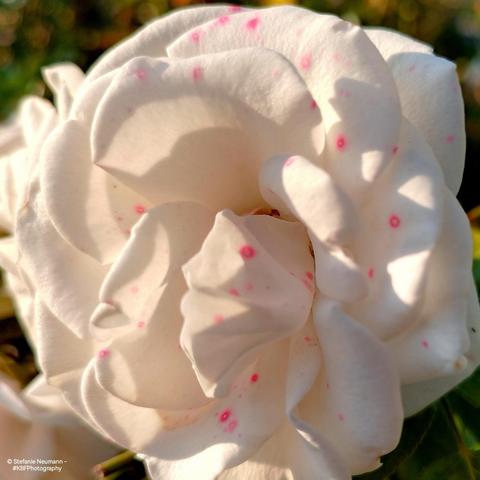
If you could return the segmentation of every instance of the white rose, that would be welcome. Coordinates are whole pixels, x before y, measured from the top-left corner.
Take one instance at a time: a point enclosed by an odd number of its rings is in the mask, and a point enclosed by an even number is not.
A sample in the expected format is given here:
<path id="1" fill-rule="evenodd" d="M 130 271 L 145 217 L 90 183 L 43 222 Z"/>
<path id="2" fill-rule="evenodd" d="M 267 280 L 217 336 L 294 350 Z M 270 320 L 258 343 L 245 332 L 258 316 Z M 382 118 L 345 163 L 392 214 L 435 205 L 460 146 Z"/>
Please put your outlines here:
<path id="1" fill-rule="evenodd" d="M 461 181 L 465 145 L 462 100 L 453 64 L 432 55 L 430 48 L 397 34 L 381 30 L 363 30 L 337 18 L 290 7 L 240 11 L 234 7 L 214 6 L 178 11 L 151 24 L 109 52 L 81 79 L 74 66 L 53 67 L 45 73 L 56 95 L 61 122 L 43 146 L 27 202 L 18 217 L 15 234 L 23 264 L 35 289 L 35 327 L 40 363 L 50 383 L 59 387 L 72 408 L 95 428 L 118 443 L 143 455 L 153 479 L 297 478 L 342 479 L 377 468 L 381 456 L 396 446 L 405 414 L 417 412 L 468 375 L 478 363 L 478 306 L 471 274 L 471 244 L 468 222 L 454 197 Z"/>
<path id="2" fill-rule="evenodd" d="M 2 427 L 0 431 L 0 474 L 2 479 L 20 478 L 29 480 L 38 479 L 46 480 L 50 479 L 77 480 L 89 478 L 92 465 L 112 456 L 116 451 L 112 446 L 107 444 L 91 432 L 87 426 L 82 424 L 66 405 L 57 389 L 47 385 L 43 376 L 39 375 L 22 391 L 10 380 L 0 375 L 0 423 Z M 34 467 L 61 467 L 61 471 L 15 470 L 15 466 L 21 466 L 24 459 L 29 460 L 54 460 L 59 462 L 48 464 L 28 464 Z"/>

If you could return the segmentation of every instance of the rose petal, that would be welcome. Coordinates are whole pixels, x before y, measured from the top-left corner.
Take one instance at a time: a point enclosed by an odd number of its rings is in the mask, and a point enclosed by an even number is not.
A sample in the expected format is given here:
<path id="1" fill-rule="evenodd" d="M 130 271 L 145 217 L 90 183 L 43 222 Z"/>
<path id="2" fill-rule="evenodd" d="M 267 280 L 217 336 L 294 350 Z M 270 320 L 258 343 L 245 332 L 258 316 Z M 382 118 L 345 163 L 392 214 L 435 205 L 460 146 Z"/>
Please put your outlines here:
<path id="1" fill-rule="evenodd" d="M 324 363 L 323 375 L 319 376 L 315 385 L 299 405 L 299 416 L 310 430 L 324 433 L 328 440 L 350 468 L 352 474 L 363 473 L 377 467 L 379 457 L 396 447 L 402 429 L 403 415 L 400 396 L 400 384 L 393 364 L 385 347 L 362 326 L 343 313 L 338 304 L 329 300 L 317 300 L 314 310 L 314 320 Z"/>
<path id="2" fill-rule="evenodd" d="M 364 31 L 386 60 L 397 53 L 402 52 L 432 53 L 433 49 L 430 45 L 421 42 L 409 36 L 387 28 L 363 27 Z"/>
<path id="3" fill-rule="evenodd" d="M 32 187 L 31 197 L 27 206 L 21 211 L 18 220 L 16 237 L 18 241 L 19 249 L 32 282 L 36 286 L 37 292 L 53 314 L 80 337 L 88 337 L 88 320 L 98 301 L 98 291 L 105 273 L 106 269 L 86 255 L 81 253 L 64 240 L 59 234 L 49 219 L 45 208 L 44 201 L 36 181 Z"/>
<path id="4" fill-rule="evenodd" d="M 272 158 L 263 165 L 260 175 L 261 193 L 269 203 L 284 212 L 285 208 L 306 226 L 310 235 L 315 256 L 315 278 L 317 288 L 327 296 L 349 302 L 357 300 L 366 295 L 368 291 L 364 276 L 355 263 L 345 252 L 346 248 L 351 248 L 357 220 L 356 212 L 349 198 L 323 169 L 300 156 L 293 156 L 289 158 L 281 157 Z"/>
<path id="5" fill-rule="evenodd" d="M 135 228 L 133 234 L 122 255 L 112 267 L 101 289 L 101 298 L 115 304 L 114 313 L 124 312 L 127 321 L 134 322 L 133 329 L 113 340 L 110 346 L 111 354 L 106 358 L 98 358 L 96 364 L 97 379 L 102 386 L 121 399 L 141 406 L 172 410 L 180 410 L 197 407 L 208 402 L 197 381 L 189 360 L 179 346 L 179 339 L 183 321 L 180 311 L 180 300 L 186 289 L 181 267 L 199 249 L 213 222 L 214 214 L 197 204 L 180 202 L 155 207 L 146 214 Z M 145 369 L 145 365 L 155 365 L 161 382 L 151 382 L 151 370 Z M 108 321 L 111 316 L 104 316 L 100 322 Z"/>
<path id="6" fill-rule="evenodd" d="M 356 319 L 366 325 L 380 337 L 385 339 L 403 331 L 416 321 L 423 301 L 428 262 L 441 230 L 444 189 L 441 172 L 427 144 L 408 123 L 404 121 L 396 157 L 362 206 L 360 213 L 360 227 L 355 238 L 355 255 L 369 277 L 370 295 L 363 300 L 349 307 L 348 312 Z"/>
<path id="7" fill-rule="evenodd" d="M 88 132 L 78 121 L 70 120 L 64 123 L 51 134 L 42 151 L 41 185 L 49 217 L 66 240 L 83 252 L 104 263 L 110 263 L 119 253 L 125 244 L 131 229 L 141 216 L 136 210 L 140 204 L 145 211 L 151 206 L 144 198 L 133 192 L 101 169 L 91 165 Z"/>
<path id="8" fill-rule="evenodd" d="M 282 420 L 283 405 L 281 399 L 285 387 L 284 376 L 286 361 L 284 353 L 286 346 L 283 341 L 265 351 L 254 367 L 261 375 L 259 382 L 251 383 L 251 371 L 247 370 L 239 376 L 236 388 L 232 390 L 226 398 L 213 401 L 208 405 L 201 408 L 179 412 L 163 412 L 130 404 L 110 394 L 99 385 L 95 377 L 94 362 L 90 363 L 85 372 L 82 384 L 83 401 L 94 420 L 120 444 L 135 451 L 157 458 L 152 467 L 157 478 L 171 478 L 177 480 L 194 478 L 205 479 L 215 478 L 221 471 L 244 461 L 252 455 L 259 447 L 279 426 Z"/>
<path id="9" fill-rule="evenodd" d="M 314 128 L 321 129 L 321 117 L 309 108 L 310 97 L 302 81 L 284 58 L 274 52 L 262 49 L 251 49 L 224 53 L 191 59 L 171 61 L 138 57 L 125 65 L 116 76 L 99 105 L 92 128 L 93 161 L 155 204 L 179 200 L 195 201 L 215 209 L 232 208 L 239 212 L 247 212 L 260 206 L 266 206 L 259 194 L 257 180 L 258 170 L 264 159 L 276 154 L 292 151 L 294 147 L 314 159 L 323 148 L 323 134 L 314 135 Z M 281 72 L 276 78 L 272 73 L 273 69 Z"/>
<path id="10" fill-rule="evenodd" d="M 161 57 L 166 55 L 166 48 L 170 42 L 184 32 L 213 18 L 217 18 L 226 14 L 230 15 L 236 13 L 230 7 L 209 5 L 205 7 L 197 6 L 190 8 L 176 10 L 150 23 L 125 40 L 109 50 L 98 60 L 88 72 L 86 80 L 86 85 L 103 75 L 121 66 L 133 58 L 141 56 Z"/>
<path id="11" fill-rule="evenodd" d="M 182 35 L 167 48 L 169 57 L 190 57 L 206 53 L 210 54 L 224 50 L 226 45 L 232 50 L 255 46 L 262 46 L 279 52 L 298 68 L 321 112 L 327 134 L 328 166 L 342 186 L 355 197 L 367 190 L 371 182 L 375 180 L 391 159 L 391 147 L 397 140 L 400 123 L 400 106 L 393 78 L 384 60 L 362 29 L 330 15 L 321 15 L 291 6 L 286 6 L 251 12 L 239 13 L 233 17 L 224 28 L 215 28 L 214 21 L 201 27 L 205 33 L 198 44 L 191 41 L 191 31 Z M 364 120 L 368 111 L 368 121 Z"/>
<path id="12" fill-rule="evenodd" d="M 181 273 L 181 268 L 198 250 L 213 224 L 214 214 L 206 208 L 191 202 L 175 202 L 155 207 L 146 212 L 133 230 L 130 239 L 122 252 L 110 269 L 102 285 L 100 292 L 101 301 L 111 303 L 133 321 L 150 318 L 156 305 L 152 298 L 157 298 L 158 289 Z M 145 306 L 150 303 L 150 311 L 145 311 Z"/>
<path id="13" fill-rule="evenodd" d="M 310 254 L 304 229 L 298 224 L 280 220 L 267 216 L 253 216 L 237 217 L 230 211 L 223 211 L 216 215 L 215 225 L 207 237 L 199 253 L 185 265 L 184 272 L 189 289 L 182 301 L 181 309 L 185 319 L 181 335 L 181 344 L 191 360 L 199 381 L 206 395 L 212 397 L 225 395 L 234 377 L 256 358 L 260 349 L 270 343 L 289 336 L 305 322 L 309 314 L 314 287 L 307 273 L 312 271 L 313 262 Z"/>
<path id="14" fill-rule="evenodd" d="M 462 179 L 465 157 L 466 140 L 465 135 L 464 106 L 455 64 L 443 58 L 431 54 L 431 49 L 412 40 L 408 41 L 403 37 L 401 42 L 393 32 L 368 30 L 370 38 L 380 51 L 390 67 L 398 89 L 403 114 L 420 132 L 431 147 L 443 171 L 446 183 L 455 196 L 458 192 Z"/>
<path id="15" fill-rule="evenodd" d="M 58 112 L 61 119 L 66 119 L 73 101 L 73 98 L 79 89 L 84 79 L 84 75 L 81 69 L 75 64 L 68 62 L 54 64 L 54 65 L 42 68 L 42 75 L 47 85 L 53 92 L 55 99 L 55 103 Z"/>
<path id="16" fill-rule="evenodd" d="M 471 280 L 468 273 L 471 267 L 473 249 L 469 224 L 462 209 L 449 190 L 445 189 L 445 209 L 441 235 L 435 248 L 430 262 L 419 320 L 410 330 L 404 332 L 398 337 L 389 342 L 389 347 L 398 366 L 403 383 L 417 382 L 448 374 L 462 369 L 466 366 L 467 360 L 464 355 L 470 348 L 467 326 L 468 304 Z"/>

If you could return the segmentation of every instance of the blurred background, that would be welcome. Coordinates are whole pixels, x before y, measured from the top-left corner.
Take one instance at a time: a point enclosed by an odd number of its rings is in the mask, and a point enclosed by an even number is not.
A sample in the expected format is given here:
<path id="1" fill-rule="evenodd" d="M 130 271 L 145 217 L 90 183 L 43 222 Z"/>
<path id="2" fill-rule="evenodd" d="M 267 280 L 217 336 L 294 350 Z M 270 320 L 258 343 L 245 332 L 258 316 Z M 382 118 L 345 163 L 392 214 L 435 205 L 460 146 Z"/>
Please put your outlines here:
<path id="1" fill-rule="evenodd" d="M 31 93 L 48 95 L 40 77 L 40 68 L 44 65 L 60 61 L 73 61 L 85 70 L 105 50 L 151 19 L 172 9 L 199 2 L 195 0 L 69 0 L 0 0 L 0 121 L 9 114 L 23 95 Z M 480 155 L 480 0 L 258 0 L 247 5 L 266 6 L 284 3 L 295 3 L 320 12 L 331 12 L 357 24 L 393 28 L 433 45 L 437 54 L 448 58 L 456 63 L 464 94 L 468 142 L 467 151 L 467 165 L 462 189 L 459 198 L 465 210 L 469 211 L 480 204 L 480 190 L 477 186 L 480 170 L 477 159 Z"/>

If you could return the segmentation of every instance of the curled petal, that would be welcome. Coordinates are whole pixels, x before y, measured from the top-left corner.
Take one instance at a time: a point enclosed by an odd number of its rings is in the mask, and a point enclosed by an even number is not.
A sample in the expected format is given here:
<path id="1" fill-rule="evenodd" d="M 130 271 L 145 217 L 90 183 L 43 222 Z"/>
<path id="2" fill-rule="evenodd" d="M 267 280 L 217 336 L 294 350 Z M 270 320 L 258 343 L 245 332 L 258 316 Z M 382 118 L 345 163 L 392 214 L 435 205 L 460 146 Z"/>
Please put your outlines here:
<path id="1" fill-rule="evenodd" d="M 446 184 L 455 196 L 458 192 L 462 179 L 465 157 L 466 140 L 465 135 L 464 106 L 455 64 L 431 53 L 431 48 L 392 32 L 371 29 L 367 33 L 380 51 L 390 67 L 398 89 L 403 114 L 419 131 L 431 147 L 443 171 Z"/>
<path id="2" fill-rule="evenodd" d="M 304 153 L 316 158 L 323 149 L 323 135 L 314 135 L 314 129 L 321 129 L 321 117 L 309 108 L 310 96 L 302 80 L 281 55 L 269 50 L 257 48 L 179 60 L 138 57 L 126 64 L 116 75 L 97 108 L 92 127 L 91 139 L 94 162 L 154 204 L 184 200 L 199 202 L 214 209 L 231 208 L 239 212 L 247 212 L 259 206 L 266 206 L 258 192 L 257 177 L 261 163 L 272 155 L 290 152 L 298 144 Z M 281 73 L 276 77 L 272 74 L 273 69 Z"/>
<path id="3" fill-rule="evenodd" d="M 394 81 L 388 67 L 378 51 L 361 28 L 330 15 L 322 15 L 289 6 L 285 6 L 253 12 L 249 11 L 234 15 L 224 28 L 216 28 L 213 21 L 202 27 L 205 32 L 198 44 L 191 41 L 192 32 L 184 33 L 167 48 L 169 57 L 190 57 L 206 53 L 210 54 L 224 50 L 226 44 L 231 49 L 240 49 L 255 46 L 261 46 L 277 51 L 297 67 L 321 112 L 325 126 L 328 155 L 328 167 L 342 186 L 355 198 L 365 192 L 392 158 L 391 147 L 397 141 L 401 119 L 400 106 Z M 283 32 L 296 32 L 295 41 Z M 368 121 L 364 120 L 368 111 Z"/>
<path id="4" fill-rule="evenodd" d="M 417 323 L 390 342 L 389 346 L 398 366 L 403 383 L 412 383 L 454 373 L 466 367 L 468 360 L 465 356 L 470 347 L 467 323 L 471 282 L 468 272 L 471 266 L 472 241 L 469 225 L 463 210 L 450 192 L 445 188 L 445 209 L 441 235 L 432 255 L 427 276 L 422 308 Z"/>
<path id="5" fill-rule="evenodd" d="M 363 273 L 359 269 L 355 262 L 347 253 L 352 244 L 357 218 L 354 208 L 349 198 L 338 186 L 326 171 L 301 156 L 272 158 L 263 165 L 260 176 L 260 183 L 262 194 L 269 203 L 284 212 L 290 213 L 306 226 L 310 235 L 315 256 L 315 275 L 316 285 L 319 290 L 330 297 L 349 302 L 358 300 L 368 293 Z"/>
<path id="6" fill-rule="evenodd" d="M 181 336 L 181 344 L 191 360 L 206 396 L 223 396 L 237 374 L 253 362 L 261 349 L 268 344 L 288 336 L 301 327 L 308 317 L 314 288 L 310 278 L 313 264 L 304 230 L 299 224 L 287 222 L 263 215 L 238 217 L 228 210 L 217 214 L 214 227 L 207 237 L 199 253 L 185 265 L 184 270 L 189 290 L 183 298 L 181 307 L 185 320 Z"/>

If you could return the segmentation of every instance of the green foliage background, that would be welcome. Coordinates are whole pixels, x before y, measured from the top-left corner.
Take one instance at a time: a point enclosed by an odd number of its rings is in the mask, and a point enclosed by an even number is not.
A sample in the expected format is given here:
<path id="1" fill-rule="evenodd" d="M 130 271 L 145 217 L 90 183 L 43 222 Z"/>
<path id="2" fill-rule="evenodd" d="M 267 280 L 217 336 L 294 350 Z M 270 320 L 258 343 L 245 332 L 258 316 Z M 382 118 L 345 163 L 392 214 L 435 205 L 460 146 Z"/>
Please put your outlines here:
<path id="1" fill-rule="evenodd" d="M 193 3 L 187 0 L 26 0 L 0 0 L 0 120 L 7 117 L 22 96 L 31 93 L 49 96 L 40 76 L 41 66 L 60 61 L 73 61 L 85 69 L 105 50 L 149 20 L 172 9 Z M 478 159 L 480 155 L 480 0 L 305 0 L 297 3 L 317 11 L 334 13 L 356 23 L 394 28 L 435 46 L 435 52 L 456 62 L 466 104 L 467 146 L 467 161 L 464 182 L 459 197 L 467 212 L 480 204 Z M 382 468 L 370 474 L 359 476 L 357 480 L 480 480 L 480 370 L 435 404 L 406 421 L 400 445 L 396 450 L 382 459 Z M 11 304 L 7 296 L 3 293 L 0 297 L 0 369 L 25 384 L 35 373 L 31 352 L 15 320 Z M 480 211 L 476 209 L 470 215 L 476 245 L 474 271 L 478 286 L 480 281 Z M 144 473 L 132 476 L 132 466 L 127 465 L 123 462 L 109 461 L 111 465 L 122 464 L 113 474 L 117 478 L 143 478 Z M 288 3 L 281 0 L 260 0 L 248 3 L 255 6 Z"/>

